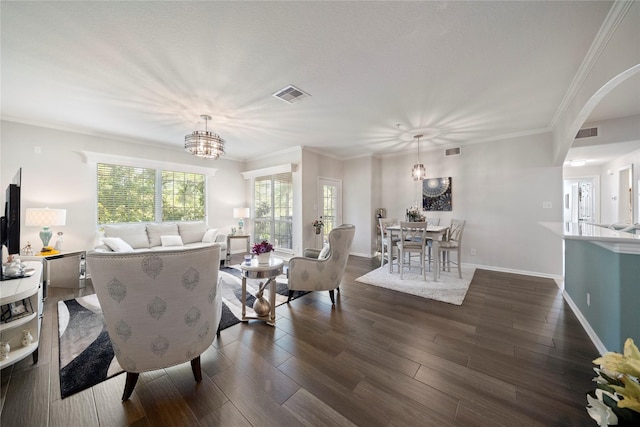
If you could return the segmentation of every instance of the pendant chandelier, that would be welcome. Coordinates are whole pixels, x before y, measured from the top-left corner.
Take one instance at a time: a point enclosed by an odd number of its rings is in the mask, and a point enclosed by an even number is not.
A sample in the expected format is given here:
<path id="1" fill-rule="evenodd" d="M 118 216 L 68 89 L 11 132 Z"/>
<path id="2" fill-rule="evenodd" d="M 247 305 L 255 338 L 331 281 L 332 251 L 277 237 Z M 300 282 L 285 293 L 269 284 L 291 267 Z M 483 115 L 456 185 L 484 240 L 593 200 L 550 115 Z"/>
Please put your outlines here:
<path id="1" fill-rule="evenodd" d="M 413 166 L 411 174 L 414 181 L 420 181 L 425 179 L 426 175 L 426 170 L 424 166 L 420 161 L 420 138 L 424 135 L 419 134 L 414 136 L 418 142 L 418 162 Z"/>
<path id="2" fill-rule="evenodd" d="M 200 116 L 205 122 L 205 131 L 195 131 L 185 136 L 185 150 L 198 157 L 210 159 L 216 159 L 225 153 L 224 149 L 225 141 L 218 134 L 208 131 L 207 126 L 208 120 L 211 120 L 211 116 L 207 115 L 202 115 Z"/>

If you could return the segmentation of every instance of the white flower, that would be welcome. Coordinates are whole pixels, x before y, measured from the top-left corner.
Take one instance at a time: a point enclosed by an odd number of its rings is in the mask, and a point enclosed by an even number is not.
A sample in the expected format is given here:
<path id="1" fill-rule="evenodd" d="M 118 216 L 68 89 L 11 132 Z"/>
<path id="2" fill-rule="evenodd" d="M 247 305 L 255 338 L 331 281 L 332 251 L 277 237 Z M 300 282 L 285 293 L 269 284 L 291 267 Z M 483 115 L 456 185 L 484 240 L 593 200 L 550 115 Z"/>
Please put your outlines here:
<path id="1" fill-rule="evenodd" d="M 592 419 L 596 421 L 600 427 L 606 427 L 610 425 L 618 425 L 618 419 L 614 412 L 603 401 L 603 394 L 604 394 L 616 401 L 620 400 L 614 395 L 601 389 L 597 389 L 595 392 L 597 399 L 595 399 L 589 395 L 587 395 L 588 405 L 587 410 Z"/>

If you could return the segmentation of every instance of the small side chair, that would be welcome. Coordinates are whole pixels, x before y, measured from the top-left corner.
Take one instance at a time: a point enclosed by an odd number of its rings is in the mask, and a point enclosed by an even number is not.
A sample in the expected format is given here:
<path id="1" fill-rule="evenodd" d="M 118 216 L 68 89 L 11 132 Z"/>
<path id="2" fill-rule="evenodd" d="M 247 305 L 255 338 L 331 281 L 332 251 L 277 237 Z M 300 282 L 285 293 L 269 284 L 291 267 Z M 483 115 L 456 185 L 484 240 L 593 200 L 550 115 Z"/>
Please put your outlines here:
<path id="1" fill-rule="evenodd" d="M 193 249 L 161 251 L 127 252 L 88 252 L 86 259 L 89 272 L 104 315 L 106 326 L 118 362 L 127 374 L 122 401 L 128 400 L 134 389 L 140 373 L 164 368 L 190 361 L 195 381 L 200 382 L 202 378 L 200 356 L 212 343 L 218 329 L 222 312 L 222 303 L 218 281 L 220 246 L 214 243 L 210 246 Z"/>
<path id="2" fill-rule="evenodd" d="M 295 290 L 302 291 L 329 291 L 331 302 L 335 304 L 334 290 L 338 290 L 345 271 L 351 246 L 355 233 L 355 226 L 350 224 L 344 224 L 331 230 L 328 237 L 329 247 L 322 252 L 328 252 L 325 258 L 294 257 L 289 260 L 288 278 L 289 296 L 289 302 Z"/>

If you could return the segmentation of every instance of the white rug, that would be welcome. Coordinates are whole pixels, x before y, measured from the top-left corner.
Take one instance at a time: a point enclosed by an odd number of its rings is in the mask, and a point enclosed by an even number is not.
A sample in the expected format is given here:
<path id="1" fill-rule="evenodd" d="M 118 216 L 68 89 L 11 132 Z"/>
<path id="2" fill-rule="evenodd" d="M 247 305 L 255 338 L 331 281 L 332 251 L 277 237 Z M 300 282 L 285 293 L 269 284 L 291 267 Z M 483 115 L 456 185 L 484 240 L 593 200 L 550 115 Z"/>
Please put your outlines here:
<path id="1" fill-rule="evenodd" d="M 405 269 L 402 281 L 400 278 L 400 273 L 395 269 L 393 273 L 389 273 L 389 268 L 386 263 L 384 266 L 370 272 L 356 279 L 359 282 L 389 289 L 418 296 L 424 298 L 431 299 L 456 305 L 461 305 L 464 299 L 471 281 L 475 272 L 475 268 L 462 266 L 462 273 L 463 279 L 459 279 L 457 268 L 452 268 L 452 272 L 442 272 L 436 283 L 433 279 L 433 272 L 427 272 L 427 279 L 425 282 L 417 267 L 411 270 Z"/>

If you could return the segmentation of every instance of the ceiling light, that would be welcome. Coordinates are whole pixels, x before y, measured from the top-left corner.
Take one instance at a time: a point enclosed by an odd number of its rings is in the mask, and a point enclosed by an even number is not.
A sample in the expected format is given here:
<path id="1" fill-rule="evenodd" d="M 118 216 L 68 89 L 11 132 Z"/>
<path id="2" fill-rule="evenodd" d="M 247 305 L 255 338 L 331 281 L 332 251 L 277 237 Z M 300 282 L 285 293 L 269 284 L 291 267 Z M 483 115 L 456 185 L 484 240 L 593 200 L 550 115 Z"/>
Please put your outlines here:
<path id="1" fill-rule="evenodd" d="M 211 120 L 211 116 L 205 115 L 201 115 L 200 117 L 205 120 L 205 131 L 195 131 L 185 136 L 185 149 L 195 156 L 210 159 L 216 159 L 225 153 L 224 146 L 226 141 L 217 134 L 207 130 L 207 124 L 208 120 Z"/>
<path id="2" fill-rule="evenodd" d="M 586 160 L 571 160 L 569 163 L 570 166 L 574 167 L 578 167 L 583 166 L 586 164 Z"/>
<path id="3" fill-rule="evenodd" d="M 414 136 L 418 142 L 418 154 L 417 163 L 413 166 L 411 174 L 414 181 L 424 180 L 426 176 L 426 170 L 424 166 L 420 161 L 420 138 L 424 135 L 419 134 Z"/>

